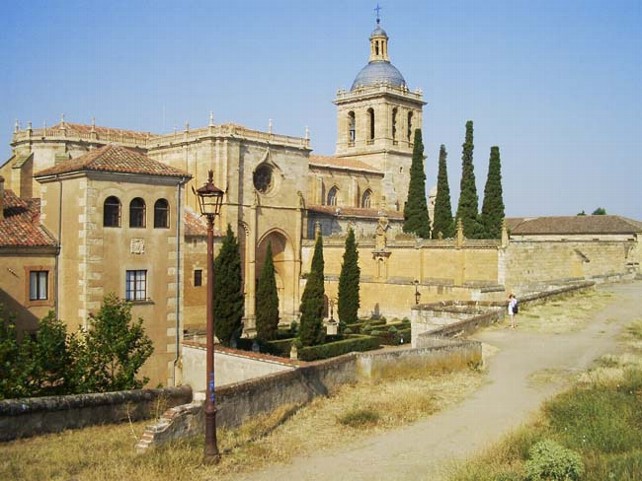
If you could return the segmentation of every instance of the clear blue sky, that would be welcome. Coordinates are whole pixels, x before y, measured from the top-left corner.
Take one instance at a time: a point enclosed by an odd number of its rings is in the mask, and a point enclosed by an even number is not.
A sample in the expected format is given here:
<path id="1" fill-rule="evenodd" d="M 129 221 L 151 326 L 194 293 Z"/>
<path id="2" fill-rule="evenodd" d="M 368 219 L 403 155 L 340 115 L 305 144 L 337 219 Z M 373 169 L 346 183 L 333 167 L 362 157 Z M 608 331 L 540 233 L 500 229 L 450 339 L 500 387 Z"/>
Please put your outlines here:
<path id="1" fill-rule="evenodd" d="M 336 135 L 336 114 L 332 101 L 338 88 L 347 88 L 368 59 L 368 37 L 375 25 L 374 0 L 305 2 L 300 0 L 242 1 L 82 1 L 4 1 L 0 9 L 0 152 L 4 163 L 10 156 L 9 144 L 14 122 L 54 125 L 64 112 L 67 121 L 89 124 L 94 116 L 98 125 L 163 133 L 182 128 L 187 120 L 193 128 L 207 125 L 210 109 L 218 122 L 233 122 L 264 131 L 272 118 L 275 133 L 303 136 L 308 125 L 315 154 L 333 154 Z M 538 0 L 452 0 L 445 2 L 410 0 L 382 1 L 382 25 L 389 35 L 391 60 L 404 76 L 411 89 L 424 89 L 424 135 L 428 186 L 435 185 L 439 144 L 447 145 L 449 177 L 454 206 L 458 196 L 465 120 L 475 123 L 475 170 L 481 207 L 490 147 L 500 145 L 503 174 L 504 197 L 508 216 L 570 215 L 604 206 L 609 212 L 642 220 L 642 3 L 638 0 Z"/>

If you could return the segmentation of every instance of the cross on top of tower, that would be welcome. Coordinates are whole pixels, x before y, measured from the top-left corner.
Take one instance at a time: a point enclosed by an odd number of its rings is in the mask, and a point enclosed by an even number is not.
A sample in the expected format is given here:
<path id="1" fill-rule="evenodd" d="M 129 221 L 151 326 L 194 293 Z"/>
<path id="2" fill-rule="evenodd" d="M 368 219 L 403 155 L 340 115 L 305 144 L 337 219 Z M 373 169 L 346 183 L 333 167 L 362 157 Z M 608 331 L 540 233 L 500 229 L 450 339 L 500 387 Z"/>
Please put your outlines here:
<path id="1" fill-rule="evenodd" d="M 379 24 L 380 22 L 380 12 L 382 9 L 382 8 L 377 2 L 377 5 L 375 9 L 374 9 L 376 12 L 376 23 Z"/>

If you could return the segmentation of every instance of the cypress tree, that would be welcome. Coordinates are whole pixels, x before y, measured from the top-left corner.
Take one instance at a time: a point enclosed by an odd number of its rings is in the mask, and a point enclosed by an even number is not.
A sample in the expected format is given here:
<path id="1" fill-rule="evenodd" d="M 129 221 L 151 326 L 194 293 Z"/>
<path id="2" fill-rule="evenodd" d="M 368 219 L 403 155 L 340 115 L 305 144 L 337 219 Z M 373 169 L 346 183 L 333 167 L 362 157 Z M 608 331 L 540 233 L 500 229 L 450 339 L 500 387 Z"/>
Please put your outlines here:
<path id="1" fill-rule="evenodd" d="M 260 274 L 256 296 L 256 321 L 257 339 L 261 341 L 268 341 L 276 339 L 277 335 L 279 319 L 279 302 L 275 277 L 275 272 L 272 253 L 271 242 L 269 242 L 267 248 L 265 261 Z"/>
<path id="2" fill-rule="evenodd" d="M 230 225 L 228 224 L 227 232 L 222 244 L 221 249 L 214 263 L 214 318 L 216 335 L 223 345 L 230 346 L 234 337 L 241 329 L 244 312 L 244 297 L 242 289 L 241 263 L 239 245 Z"/>
<path id="3" fill-rule="evenodd" d="M 462 174 L 460 186 L 460 194 L 457 212 L 457 219 L 461 219 L 465 237 L 470 238 L 476 238 L 480 236 L 481 229 L 479 224 L 478 215 L 478 197 L 476 187 L 473 162 L 473 152 L 474 148 L 473 139 L 473 122 L 469 120 L 466 124 L 466 128 L 465 141 L 463 145 L 462 162 Z"/>
<path id="4" fill-rule="evenodd" d="M 345 324 L 356 322 L 358 318 L 358 310 L 360 306 L 359 286 L 360 274 L 360 269 L 358 265 L 358 255 L 357 246 L 353 229 L 350 227 L 346 241 L 342 267 L 339 280 L 338 289 L 338 313 L 341 331 Z"/>
<path id="5" fill-rule="evenodd" d="M 481 221 L 484 232 L 484 237 L 494 239 L 498 239 L 501 237 L 502 225 L 505 215 L 505 211 L 503 197 L 500 154 L 498 145 L 491 147 L 488 172 L 484 193 L 484 197 L 481 215 Z"/>
<path id="6" fill-rule="evenodd" d="M 437 193 L 435 201 L 435 205 L 432 235 L 433 239 L 438 238 L 440 233 L 446 238 L 452 238 L 455 234 L 455 226 L 452 214 L 452 210 L 447 170 L 447 154 L 445 146 L 442 144 L 440 148 L 438 172 Z"/>
<path id="7" fill-rule="evenodd" d="M 301 317 L 298 336 L 300 341 L 303 346 L 310 346 L 321 344 L 324 340 L 325 334 L 322 320 L 324 308 L 324 270 L 323 247 L 322 235 L 319 235 L 316 240 L 310 273 L 308 277 L 302 297 L 300 308 Z"/>
<path id="8" fill-rule="evenodd" d="M 425 181 L 426 177 L 424 169 L 424 147 L 422 141 L 422 136 L 421 129 L 416 129 L 414 135 L 414 143 L 409 183 L 408 198 L 404 208 L 404 217 L 403 232 L 415 233 L 419 237 L 425 239 L 430 237 L 430 222 L 427 205 L 425 187 Z"/>

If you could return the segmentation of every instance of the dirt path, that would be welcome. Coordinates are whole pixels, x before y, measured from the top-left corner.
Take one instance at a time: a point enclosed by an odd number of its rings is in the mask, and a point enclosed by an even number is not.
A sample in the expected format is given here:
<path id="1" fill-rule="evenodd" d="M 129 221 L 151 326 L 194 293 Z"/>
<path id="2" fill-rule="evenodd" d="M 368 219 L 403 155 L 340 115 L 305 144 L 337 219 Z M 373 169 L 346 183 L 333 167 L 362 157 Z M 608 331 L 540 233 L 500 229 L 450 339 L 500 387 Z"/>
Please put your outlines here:
<path id="1" fill-rule="evenodd" d="M 295 459 L 292 463 L 284 466 L 274 466 L 236 479 L 257 481 L 290 480 L 327 480 L 332 479 L 358 481 L 383 479 L 387 481 L 436 480 L 442 479 L 440 472 L 452 461 L 470 456 L 524 421 L 548 397 L 563 388 L 560 384 L 533 383 L 529 378 L 535 373 L 547 370 L 573 372 L 585 370 L 594 359 L 606 353 L 617 351 L 619 334 L 625 324 L 642 317 L 642 281 L 602 287 L 617 294 L 605 309 L 597 313 L 583 330 L 566 334 L 545 334 L 506 329 L 487 329 L 474 337 L 499 349 L 488 361 L 488 382 L 472 396 L 458 405 L 413 425 L 365 439 L 336 453 L 325 452 Z"/>

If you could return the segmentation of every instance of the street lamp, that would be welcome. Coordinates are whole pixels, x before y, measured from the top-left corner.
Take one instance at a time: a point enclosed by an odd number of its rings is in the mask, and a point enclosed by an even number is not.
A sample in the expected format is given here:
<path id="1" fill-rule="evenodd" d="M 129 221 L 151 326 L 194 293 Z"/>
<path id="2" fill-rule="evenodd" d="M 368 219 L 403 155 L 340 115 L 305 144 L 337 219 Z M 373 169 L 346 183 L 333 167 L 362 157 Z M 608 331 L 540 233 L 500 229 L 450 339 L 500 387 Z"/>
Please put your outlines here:
<path id="1" fill-rule="evenodd" d="M 415 286 L 415 304 L 418 305 L 421 297 L 421 294 L 418 289 L 419 281 L 420 280 L 415 279 L 413 283 Z"/>
<path id="2" fill-rule="evenodd" d="M 198 198 L 200 213 L 207 218 L 208 225 L 207 236 L 207 325 L 206 348 L 206 384 L 207 388 L 205 404 L 205 439 L 204 462 L 210 464 L 218 463 L 220 456 L 217 445 L 216 434 L 216 417 L 214 359 L 214 316 L 213 311 L 214 289 L 213 248 L 213 231 L 214 219 L 220 212 L 224 192 L 213 184 L 213 171 L 209 170 L 207 183 L 197 190 L 192 189 Z"/>

